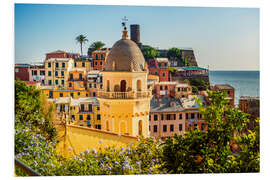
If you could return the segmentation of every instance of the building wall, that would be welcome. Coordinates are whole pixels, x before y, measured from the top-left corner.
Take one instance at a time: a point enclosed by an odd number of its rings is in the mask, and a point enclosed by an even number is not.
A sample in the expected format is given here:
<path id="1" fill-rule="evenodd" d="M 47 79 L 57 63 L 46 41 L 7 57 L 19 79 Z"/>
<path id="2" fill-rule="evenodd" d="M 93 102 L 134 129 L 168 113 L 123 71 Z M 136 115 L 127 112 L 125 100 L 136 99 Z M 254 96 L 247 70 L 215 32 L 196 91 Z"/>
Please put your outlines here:
<path id="1" fill-rule="evenodd" d="M 192 95 L 192 87 L 190 86 L 186 87 L 175 87 L 175 97 L 177 98 L 188 97 L 188 95 Z"/>
<path id="2" fill-rule="evenodd" d="M 45 84 L 45 72 L 45 68 L 30 68 L 29 71 L 29 81 L 33 81 L 42 82 L 40 83 Z M 34 75 L 34 72 L 36 72 L 36 75 Z M 44 83 L 42 83 L 43 81 Z M 44 74 L 41 74 L 42 73 Z"/>
<path id="3" fill-rule="evenodd" d="M 109 51 L 105 51 L 107 50 L 103 51 L 97 50 L 98 51 L 94 51 L 92 54 L 93 68 L 95 70 L 103 70 L 105 62 L 106 62 L 107 54 L 108 56 Z"/>
<path id="4" fill-rule="evenodd" d="M 123 135 L 120 136 L 116 133 L 109 132 L 95 129 L 91 128 L 77 126 L 71 125 L 67 125 L 67 134 L 66 138 L 61 138 L 57 146 L 57 151 L 62 154 L 66 156 L 70 156 L 79 155 L 81 151 L 82 152 L 83 152 L 87 149 L 92 152 L 92 149 L 96 149 L 97 151 L 101 148 L 102 149 L 109 146 L 113 146 L 118 149 L 126 147 L 132 143 L 137 143 L 137 138 L 135 137 Z M 60 135 L 59 137 L 62 137 L 64 134 L 64 128 L 62 127 L 58 127 L 57 129 Z"/>
<path id="5" fill-rule="evenodd" d="M 28 81 L 30 80 L 29 73 L 30 69 L 29 71 L 29 67 L 15 67 L 15 80 L 18 80 L 19 79 L 23 81 Z"/>
<path id="6" fill-rule="evenodd" d="M 74 67 L 77 68 L 81 68 L 85 69 L 86 72 L 90 71 L 92 69 L 92 65 L 90 61 L 85 61 L 87 60 L 83 61 L 85 60 L 75 60 L 74 63 Z"/>
<path id="7" fill-rule="evenodd" d="M 177 84 L 173 84 L 167 83 L 169 84 L 156 84 L 155 87 L 155 97 L 157 98 L 161 98 L 165 96 L 169 96 L 167 97 L 174 96 L 175 94 L 175 85 Z"/>
<path id="8" fill-rule="evenodd" d="M 76 99 L 82 97 L 88 97 L 89 95 L 87 90 L 65 90 L 63 91 L 55 89 L 42 89 L 42 91 L 46 96 L 46 97 L 51 99 L 50 96 L 50 91 L 53 95 L 52 99 L 53 98 L 56 98 L 61 97 L 62 94 L 62 97 L 72 97 L 72 92 L 73 94 L 73 98 Z"/>

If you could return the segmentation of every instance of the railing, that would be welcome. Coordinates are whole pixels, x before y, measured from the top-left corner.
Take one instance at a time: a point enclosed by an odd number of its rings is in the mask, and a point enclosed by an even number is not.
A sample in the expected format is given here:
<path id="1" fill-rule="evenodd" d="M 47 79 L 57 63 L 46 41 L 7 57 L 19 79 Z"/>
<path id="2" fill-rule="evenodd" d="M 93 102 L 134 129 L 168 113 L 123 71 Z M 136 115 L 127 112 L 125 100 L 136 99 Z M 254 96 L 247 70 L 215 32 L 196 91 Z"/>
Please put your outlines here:
<path id="1" fill-rule="evenodd" d="M 19 160 L 15 159 L 15 166 L 19 168 L 28 175 L 31 176 L 41 176 L 41 175 L 29 167 L 27 166 Z"/>
<path id="2" fill-rule="evenodd" d="M 97 96 L 102 98 L 113 99 L 130 99 L 143 98 L 147 98 L 151 97 L 152 93 L 151 94 L 151 90 L 146 90 L 148 91 L 141 91 L 133 92 L 135 91 L 125 92 L 113 92 L 99 91 L 97 92 Z"/>

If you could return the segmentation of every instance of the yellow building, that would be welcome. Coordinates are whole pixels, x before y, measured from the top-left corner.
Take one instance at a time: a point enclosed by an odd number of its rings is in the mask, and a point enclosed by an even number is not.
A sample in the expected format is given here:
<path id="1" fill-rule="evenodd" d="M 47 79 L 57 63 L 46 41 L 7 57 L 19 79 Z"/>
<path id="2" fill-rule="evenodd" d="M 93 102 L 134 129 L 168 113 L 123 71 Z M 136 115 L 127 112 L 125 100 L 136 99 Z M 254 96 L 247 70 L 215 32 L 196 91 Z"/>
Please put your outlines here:
<path id="1" fill-rule="evenodd" d="M 92 64 L 89 58 L 85 58 L 81 57 L 82 58 L 75 59 L 74 66 L 76 68 L 81 68 L 85 70 L 87 72 L 93 69 L 92 66 Z"/>
<path id="2" fill-rule="evenodd" d="M 147 79 L 148 69 L 142 53 L 136 43 L 128 39 L 128 33 L 125 27 L 123 32 L 122 39 L 116 42 L 109 53 L 102 74 L 103 90 L 98 91 L 98 99 L 100 103 L 101 123 L 101 130 L 110 131 L 116 133 L 134 136 L 142 136 L 146 137 L 149 136 L 149 122 L 150 100 L 152 96 L 151 90 L 147 89 Z"/>
<path id="3" fill-rule="evenodd" d="M 65 88 L 67 87 L 66 83 L 68 79 L 70 70 L 73 66 L 74 64 L 74 60 L 71 58 L 51 58 L 45 60 L 45 84 L 50 86 L 54 86 L 57 88 Z"/>
<path id="4" fill-rule="evenodd" d="M 186 98 L 190 95 L 192 95 L 192 87 L 187 83 L 177 83 L 175 87 L 175 97 L 177 98 L 181 98 L 186 97 Z"/>
<path id="5" fill-rule="evenodd" d="M 97 95 L 97 92 L 101 90 L 102 90 L 103 85 L 102 82 L 102 75 L 100 71 L 94 70 L 89 72 L 88 71 L 87 80 L 87 88 L 89 92 L 89 96 L 94 97 L 98 96 Z"/>
<path id="6" fill-rule="evenodd" d="M 85 89 L 86 79 L 86 70 L 83 68 L 72 68 L 69 72 L 69 77 L 67 83 L 67 89 L 81 90 L 85 90 L 86 88 Z"/>
<path id="7" fill-rule="evenodd" d="M 93 97 L 87 97 L 83 98 L 73 99 L 70 104 L 70 119 L 75 122 L 74 125 L 96 128 L 96 129 L 100 129 L 101 124 L 100 119 L 100 112 L 99 103 L 97 99 Z"/>
<path id="8" fill-rule="evenodd" d="M 89 92 L 87 90 L 81 89 L 83 90 L 71 89 L 57 89 L 56 87 L 52 86 L 41 86 L 40 88 L 44 94 L 45 94 L 47 98 L 52 99 L 58 98 L 61 97 L 71 97 L 75 99 L 83 97 L 87 97 L 89 96 Z"/>

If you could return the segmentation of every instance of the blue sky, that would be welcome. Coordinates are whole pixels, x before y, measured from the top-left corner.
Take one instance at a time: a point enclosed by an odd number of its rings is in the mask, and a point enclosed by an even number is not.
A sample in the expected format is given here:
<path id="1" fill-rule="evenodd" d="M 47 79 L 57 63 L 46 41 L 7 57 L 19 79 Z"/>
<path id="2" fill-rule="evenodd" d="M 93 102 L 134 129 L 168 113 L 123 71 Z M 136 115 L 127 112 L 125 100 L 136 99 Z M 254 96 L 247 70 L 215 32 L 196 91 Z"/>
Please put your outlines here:
<path id="1" fill-rule="evenodd" d="M 15 63 L 25 63 L 43 61 L 45 57 L 45 53 L 57 50 L 62 50 L 70 52 L 80 52 L 79 44 L 75 43 L 75 37 L 80 34 L 85 34 L 90 41 L 84 45 L 83 51 L 85 55 L 90 43 L 99 40 L 103 41 L 107 47 L 111 47 L 113 43 L 121 38 L 121 20 L 125 15 L 129 19 L 128 24 L 140 24 L 141 28 L 141 43 L 160 48 L 183 47 L 189 47 L 193 48 L 199 65 L 205 67 L 209 65 L 211 70 L 259 70 L 259 8 L 216 8 L 194 7 L 171 7 L 135 6 L 72 5 L 15 4 Z"/>

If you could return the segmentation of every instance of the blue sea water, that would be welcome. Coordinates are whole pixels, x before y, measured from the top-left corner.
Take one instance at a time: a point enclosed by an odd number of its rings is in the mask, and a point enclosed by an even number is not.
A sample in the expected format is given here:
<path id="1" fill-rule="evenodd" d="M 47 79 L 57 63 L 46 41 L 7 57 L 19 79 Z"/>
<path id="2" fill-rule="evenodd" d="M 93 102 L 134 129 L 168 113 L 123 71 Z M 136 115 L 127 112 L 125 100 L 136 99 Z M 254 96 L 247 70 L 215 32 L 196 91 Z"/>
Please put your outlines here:
<path id="1" fill-rule="evenodd" d="M 235 88 L 235 104 L 238 105 L 240 96 L 261 96 L 259 95 L 260 89 L 260 72 L 258 71 L 210 71 L 210 75 L 209 76 L 210 80 L 210 84 L 213 86 L 216 84 L 229 84 L 233 87 Z"/>

